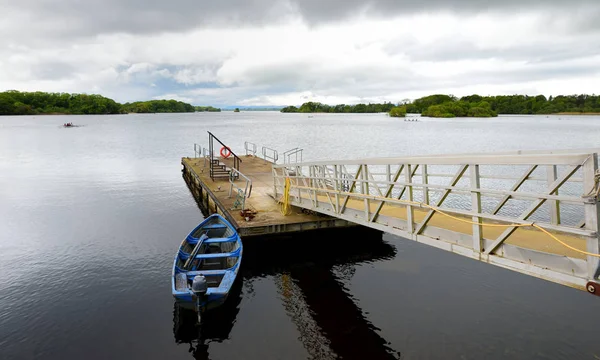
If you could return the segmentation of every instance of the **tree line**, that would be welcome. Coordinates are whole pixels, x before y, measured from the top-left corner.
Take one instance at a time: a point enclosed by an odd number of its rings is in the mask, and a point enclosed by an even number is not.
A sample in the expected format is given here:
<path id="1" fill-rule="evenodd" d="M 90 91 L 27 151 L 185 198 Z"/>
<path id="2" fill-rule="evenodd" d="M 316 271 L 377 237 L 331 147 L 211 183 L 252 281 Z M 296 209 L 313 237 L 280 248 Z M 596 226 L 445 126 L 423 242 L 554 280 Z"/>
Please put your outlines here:
<path id="1" fill-rule="evenodd" d="M 395 106 L 392 102 L 379 104 L 362 104 L 351 105 L 341 104 L 332 106 L 320 103 L 321 102 L 306 102 L 298 108 L 294 106 L 288 106 L 281 109 L 280 112 L 287 113 L 296 113 L 294 112 L 303 113 L 375 113 L 388 112 Z"/>
<path id="2" fill-rule="evenodd" d="M 0 93 L 0 115 L 27 115 L 50 114 L 114 114 L 137 113 L 166 113 L 208 111 L 221 111 L 210 106 L 204 107 L 196 107 L 184 102 L 173 100 L 154 100 L 120 104 L 109 98 L 99 95 L 38 92 L 23 92 L 13 90 Z"/>
<path id="3" fill-rule="evenodd" d="M 195 111 L 200 112 L 221 112 L 221 109 L 210 106 L 195 106 Z"/>
<path id="4" fill-rule="evenodd" d="M 180 101 L 172 100 L 152 100 L 148 101 L 142 101 L 130 103 L 123 104 L 122 107 L 123 113 L 172 113 L 195 112 L 196 110 L 194 106 Z"/>
<path id="5" fill-rule="evenodd" d="M 485 96 L 475 95 L 465 96 L 460 98 L 450 95 L 443 95 L 437 94 L 418 99 L 406 105 L 408 113 L 420 113 L 424 115 L 433 112 L 454 114 L 457 116 L 470 116 L 464 114 L 465 109 L 481 108 L 476 110 L 489 109 L 490 114 L 547 114 L 570 113 L 587 113 L 600 112 L 600 96 L 583 94 L 579 95 L 561 95 L 555 97 L 551 96 L 547 98 L 543 95 L 532 96 L 522 95 Z"/>
<path id="6" fill-rule="evenodd" d="M 571 113 L 600 113 L 600 96 L 592 95 L 569 95 L 551 96 L 547 98 L 543 95 L 532 96 L 524 95 L 513 95 L 491 96 L 470 95 L 459 98 L 452 95 L 436 94 L 410 101 L 406 100 L 396 104 L 388 103 L 379 104 L 335 105 L 327 105 L 316 102 L 308 102 L 299 107 L 291 106 L 283 108 L 280 112 L 293 112 L 308 113 L 315 112 L 338 113 L 347 113 L 386 112 L 393 117 L 403 117 L 408 113 L 419 114 L 430 117 L 494 117 L 500 114 L 548 114 Z"/>

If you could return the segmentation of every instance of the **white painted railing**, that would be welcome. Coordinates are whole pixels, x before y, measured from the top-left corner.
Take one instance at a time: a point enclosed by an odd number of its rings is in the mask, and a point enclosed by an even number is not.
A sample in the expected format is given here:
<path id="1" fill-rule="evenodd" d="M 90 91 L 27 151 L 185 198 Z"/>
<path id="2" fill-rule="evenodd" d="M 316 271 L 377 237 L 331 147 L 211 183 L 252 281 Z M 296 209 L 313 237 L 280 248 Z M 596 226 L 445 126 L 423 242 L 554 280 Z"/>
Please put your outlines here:
<path id="1" fill-rule="evenodd" d="M 532 151 L 496 154 L 425 156 L 397 158 L 366 159 L 351 161 L 326 161 L 292 164 L 273 165 L 275 198 L 281 198 L 285 190 L 286 178 L 290 180 L 289 197 L 291 204 L 381 230 L 486 262 L 560 283 L 598 293 L 600 289 L 595 283 L 598 279 L 600 250 L 598 231 L 598 156 L 596 151 L 585 152 L 567 150 L 554 152 Z"/>
<path id="2" fill-rule="evenodd" d="M 273 163 L 277 163 L 279 157 L 278 152 L 277 150 L 263 146 L 262 151 L 263 159 L 267 160 Z"/>
<path id="3" fill-rule="evenodd" d="M 251 155 L 255 156 L 257 151 L 257 145 L 253 143 L 245 141 L 244 146 L 246 155 Z"/>
<path id="4" fill-rule="evenodd" d="M 250 178 L 249 178 L 238 170 L 233 168 L 229 168 L 231 172 L 229 180 L 230 184 L 229 197 L 232 198 L 235 189 L 237 193 L 236 195 L 239 202 L 240 210 L 246 209 L 245 205 L 246 199 L 251 196 L 252 186 L 252 182 Z M 239 187 L 236 182 L 236 178 L 243 180 L 243 185 Z"/>

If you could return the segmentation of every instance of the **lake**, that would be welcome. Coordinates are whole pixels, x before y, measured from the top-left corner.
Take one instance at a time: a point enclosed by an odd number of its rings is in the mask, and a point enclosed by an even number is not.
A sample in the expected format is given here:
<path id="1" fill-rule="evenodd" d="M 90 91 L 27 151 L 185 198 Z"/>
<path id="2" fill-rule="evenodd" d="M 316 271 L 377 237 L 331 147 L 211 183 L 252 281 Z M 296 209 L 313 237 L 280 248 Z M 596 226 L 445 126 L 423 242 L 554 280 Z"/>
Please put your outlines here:
<path id="1" fill-rule="evenodd" d="M 182 178 L 181 156 L 193 156 L 194 142 L 207 147 L 209 130 L 240 154 L 245 140 L 282 151 L 296 147 L 304 148 L 304 160 L 348 159 L 364 157 L 600 147 L 600 116 L 502 116 L 490 119 L 426 119 L 409 122 L 379 114 L 284 114 L 273 112 L 216 113 L 75 116 L 0 117 L 0 359 L 397 359 L 600 359 L 596 322 L 600 320 L 599 299 L 586 293 L 479 262 L 387 234 L 370 231 L 306 233 L 290 238 L 251 239 L 245 243 L 240 280 L 226 305 L 207 320 L 207 327 L 195 328 L 193 315 L 176 309 L 170 290 L 172 260 L 182 238 L 204 218 Z M 66 121 L 83 126 L 63 129 Z"/>

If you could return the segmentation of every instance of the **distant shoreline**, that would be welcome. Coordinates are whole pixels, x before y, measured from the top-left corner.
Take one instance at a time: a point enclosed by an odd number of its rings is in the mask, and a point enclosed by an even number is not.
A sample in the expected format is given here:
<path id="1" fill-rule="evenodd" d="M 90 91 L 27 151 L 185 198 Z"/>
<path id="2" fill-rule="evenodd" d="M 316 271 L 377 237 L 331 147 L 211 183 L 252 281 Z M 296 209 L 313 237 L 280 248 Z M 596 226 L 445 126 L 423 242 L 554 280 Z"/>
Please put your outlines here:
<path id="1" fill-rule="evenodd" d="M 558 112 L 560 113 L 555 113 L 551 115 L 600 115 L 600 112 Z"/>

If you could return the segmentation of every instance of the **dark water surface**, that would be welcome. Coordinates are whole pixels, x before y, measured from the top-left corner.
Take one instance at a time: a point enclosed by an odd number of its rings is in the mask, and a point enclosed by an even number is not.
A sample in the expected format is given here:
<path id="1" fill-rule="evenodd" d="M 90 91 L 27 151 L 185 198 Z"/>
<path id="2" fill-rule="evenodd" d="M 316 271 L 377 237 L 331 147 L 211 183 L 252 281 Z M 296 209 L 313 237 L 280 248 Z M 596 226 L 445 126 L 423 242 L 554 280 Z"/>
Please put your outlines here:
<path id="1" fill-rule="evenodd" d="M 193 326 L 194 316 L 176 309 L 169 289 L 172 259 L 182 238 L 203 218 L 181 176 L 180 157 L 193 155 L 193 143 L 207 144 L 206 130 L 212 131 L 240 154 L 245 140 L 284 151 L 297 146 L 305 148 L 304 159 L 316 159 L 512 150 L 599 147 L 600 117 L 502 117 L 495 119 L 462 119 L 407 122 L 378 115 L 307 115 L 251 112 L 238 113 L 156 115 L 0 117 L 0 359 L 330 359 L 600 359 L 600 344 L 597 333 L 600 316 L 600 300 L 586 293 L 488 265 L 396 237 L 371 231 L 306 234 L 292 238 L 247 240 L 240 279 L 227 305 L 207 319 L 208 325 L 199 330 Z M 69 120 L 84 127 L 66 129 L 59 126 Z"/>

